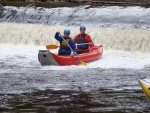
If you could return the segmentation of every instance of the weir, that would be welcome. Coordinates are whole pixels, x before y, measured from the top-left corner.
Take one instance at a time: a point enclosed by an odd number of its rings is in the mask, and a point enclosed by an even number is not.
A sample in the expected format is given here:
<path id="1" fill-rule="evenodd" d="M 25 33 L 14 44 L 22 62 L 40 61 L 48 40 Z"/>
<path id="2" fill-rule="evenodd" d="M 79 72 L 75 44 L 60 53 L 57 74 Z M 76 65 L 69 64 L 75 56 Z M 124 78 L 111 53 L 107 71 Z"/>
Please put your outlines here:
<path id="1" fill-rule="evenodd" d="M 83 24 L 87 26 L 100 27 L 108 27 L 127 28 L 149 28 L 150 26 L 150 8 L 134 7 L 121 7 L 115 6 L 109 7 L 105 7 L 89 8 L 89 6 L 83 6 L 68 8 L 69 7 L 59 8 L 44 8 L 31 6 L 25 7 L 14 7 L 8 6 L 4 7 L 0 6 L 1 11 L 0 12 L 0 22 L 8 22 L 27 23 L 42 24 L 55 26 L 56 25 L 74 26 L 78 26 L 82 24 Z"/>
<path id="2" fill-rule="evenodd" d="M 48 44 L 60 44 L 54 38 L 55 33 L 58 31 L 60 31 L 62 35 L 63 34 L 63 30 L 67 28 L 71 30 L 71 35 L 70 35 L 73 39 L 79 32 L 79 26 L 58 26 L 60 25 L 52 26 L 48 25 L 32 24 L 26 24 L 6 23 L 0 23 L 0 43 L 8 44 L 21 45 L 19 44 L 29 45 L 44 46 Z M 129 51 L 133 52 L 138 51 L 143 52 L 150 53 L 150 37 L 149 32 L 150 34 L 150 29 L 140 29 L 130 28 L 126 29 L 118 28 L 105 28 L 91 27 L 87 27 L 87 32 L 91 37 L 92 38 L 95 45 L 103 45 L 104 47 L 104 49 L 121 50 Z"/>

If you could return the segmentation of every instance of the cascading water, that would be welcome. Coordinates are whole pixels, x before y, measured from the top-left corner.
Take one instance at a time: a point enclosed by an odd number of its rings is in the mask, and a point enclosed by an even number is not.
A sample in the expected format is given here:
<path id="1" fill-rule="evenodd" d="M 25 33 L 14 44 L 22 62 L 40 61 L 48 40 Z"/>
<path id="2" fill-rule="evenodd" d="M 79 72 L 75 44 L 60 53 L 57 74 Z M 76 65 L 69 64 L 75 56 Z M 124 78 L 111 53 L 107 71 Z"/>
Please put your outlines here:
<path id="1" fill-rule="evenodd" d="M 26 24 L 6 23 L 0 23 L 0 43 L 11 44 L 20 44 L 31 45 L 31 44 L 39 46 L 43 46 L 47 44 L 58 44 L 58 43 L 54 38 L 54 34 L 58 31 L 60 31 L 63 35 L 63 30 L 68 27 L 71 31 L 71 37 L 74 38 L 79 32 L 79 27 L 71 26 L 56 26 L 32 24 Z M 123 50 L 127 51 L 131 51 L 133 52 L 138 51 L 148 53 L 150 53 L 150 37 L 149 32 L 150 34 L 150 29 L 135 29 L 131 28 L 127 29 L 111 28 L 103 28 L 87 27 L 87 33 L 90 34 L 96 46 L 97 45 L 103 45 L 105 49 Z"/>
<path id="2" fill-rule="evenodd" d="M 150 26 L 150 10 L 149 8 L 135 7 L 106 7 L 92 8 L 88 8 L 88 6 L 84 6 L 69 8 L 66 7 L 62 8 L 49 8 L 51 9 L 45 8 L 39 8 L 28 6 L 30 7 L 12 7 L 9 6 L 1 8 L 2 13 L 0 13 L 0 21 L 3 22 L 10 22 L 29 23 L 33 23 L 37 24 L 37 23 L 49 25 L 61 25 L 74 26 L 78 26 L 82 24 L 89 26 L 100 27 L 113 27 L 130 28 L 128 27 L 137 28 L 149 28 Z"/>

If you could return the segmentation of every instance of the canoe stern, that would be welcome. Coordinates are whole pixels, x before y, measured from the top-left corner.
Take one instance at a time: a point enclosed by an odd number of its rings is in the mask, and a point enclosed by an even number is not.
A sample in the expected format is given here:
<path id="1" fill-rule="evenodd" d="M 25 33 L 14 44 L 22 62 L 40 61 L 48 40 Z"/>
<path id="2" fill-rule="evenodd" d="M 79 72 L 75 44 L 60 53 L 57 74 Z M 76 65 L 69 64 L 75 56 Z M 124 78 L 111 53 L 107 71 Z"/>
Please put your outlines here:
<path id="1" fill-rule="evenodd" d="M 59 65 L 54 58 L 52 54 L 49 50 L 39 50 L 38 57 L 38 59 L 42 66 L 51 65 Z"/>

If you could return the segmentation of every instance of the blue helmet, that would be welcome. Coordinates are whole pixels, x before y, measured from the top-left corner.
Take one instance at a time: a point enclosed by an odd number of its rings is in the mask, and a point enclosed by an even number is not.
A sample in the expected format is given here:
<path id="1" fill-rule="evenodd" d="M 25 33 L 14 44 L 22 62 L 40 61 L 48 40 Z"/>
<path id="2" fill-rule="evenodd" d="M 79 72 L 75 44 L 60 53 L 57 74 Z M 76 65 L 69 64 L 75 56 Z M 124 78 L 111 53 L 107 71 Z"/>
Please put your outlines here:
<path id="1" fill-rule="evenodd" d="M 80 30 L 86 30 L 86 27 L 82 25 L 80 26 Z"/>
<path id="2" fill-rule="evenodd" d="M 70 35 L 70 30 L 69 29 L 65 29 L 64 32 L 64 34 L 66 34 Z"/>

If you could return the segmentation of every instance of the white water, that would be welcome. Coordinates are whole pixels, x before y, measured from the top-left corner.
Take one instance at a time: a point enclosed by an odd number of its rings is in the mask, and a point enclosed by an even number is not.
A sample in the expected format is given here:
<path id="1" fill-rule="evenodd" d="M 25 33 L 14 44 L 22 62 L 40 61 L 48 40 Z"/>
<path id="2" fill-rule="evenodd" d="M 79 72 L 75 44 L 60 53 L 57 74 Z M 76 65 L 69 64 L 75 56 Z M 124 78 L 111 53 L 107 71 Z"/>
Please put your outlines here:
<path id="1" fill-rule="evenodd" d="M 74 37 L 79 32 L 78 27 L 70 26 L 69 27 L 63 26 L 52 26 L 38 25 L 26 24 L 4 23 L 0 23 L 0 51 L 1 49 L 0 60 L 1 62 L 5 62 L 5 64 L 17 65 L 23 68 L 30 67 L 39 67 L 43 70 L 48 70 L 66 69 L 91 68 L 132 68 L 137 69 L 150 68 L 150 34 L 150 29 L 128 29 L 106 28 L 102 28 L 88 27 L 87 29 L 87 33 L 89 33 L 94 41 L 95 45 L 100 45 L 101 43 L 104 47 L 104 53 L 102 59 L 99 60 L 88 64 L 89 65 L 85 67 L 81 66 L 68 66 L 64 67 L 54 66 L 48 66 L 44 67 L 40 66 L 40 65 L 37 58 L 38 50 L 41 49 L 46 49 L 45 46 L 47 44 L 58 44 L 58 42 L 54 39 L 54 35 L 56 31 L 60 31 L 62 33 L 65 28 L 67 28 L 71 29 L 71 36 Z M 57 53 L 57 50 L 53 51 Z"/>
<path id="2" fill-rule="evenodd" d="M 2 90 L 1 92 L 17 93 L 30 92 L 33 88 L 38 89 L 45 89 L 52 86 L 55 90 L 60 89 L 62 90 L 68 87 L 71 89 L 72 85 L 78 86 L 82 88 L 87 87 L 87 90 L 91 89 L 95 89 L 96 85 L 96 90 L 100 87 L 115 87 L 114 91 L 118 89 L 118 85 L 120 88 L 119 90 L 126 89 L 140 89 L 137 86 L 135 79 L 131 79 L 132 77 L 119 78 L 111 75 L 113 71 L 108 72 L 105 79 L 105 73 L 103 77 L 97 81 L 98 77 L 97 76 L 101 76 L 101 74 L 97 73 L 98 75 L 93 78 L 89 78 L 88 76 L 84 76 L 81 79 L 77 77 L 77 82 L 72 83 L 73 79 L 68 80 L 69 81 L 71 80 L 71 83 L 62 80 L 58 81 L 52 78 L 54 80 L 50 80 L 52 76 L 49 76 L 51 71 L 46 70 L 71 70 L 73 72 L 69 75 L 74 78 L 74 74 L 73 74 L 75 70 L 83 70 L 87 72 L 82 75 L 89 75 L 88 69 L 96 68 L 96 70 L 101 69 L 99 68 L 106 69 L 118 68 L 123 69 L 150 69 L 150 29 L 139 29 L 129 28 L 123 29 L 123 25 L 124 26 L 130 25 L 133 21 L 133 25 L 139 22 L 140 26 L 142 22 L 146 23 L 143 25 L 149 26 L 149 21 L 147 22 L 145 21 L 149 19 L 149 9 L 141 8 L 137 7 L 133 8 L 133 13 L 129 12 L 132 8 L 128 8 L 122 9 L 122 11 L 120 7 L 113 7 L 109 8 L 92 9 L 88 10 L 82 9 L 81 12 L 77 12 L 73 17 L 77 14 L 83 12 L 81 17 L 66 22 L 62 19 L 58 25 L 54 24 L 57 20 L 53 20 L 51 19 L 53 26 L 48 25 L 30 24 L 4 23 L 0 23 L 0 75 L 6 79 L 1 79 L 1 81 L 6 80 L 5 84 L 1 84 Z M 75 66 L 41 66 L 38 60 L 38 50 L 45 49 L 45 44 L 59 44 L 54 38 L 55 31 L 61 31 L 61 34 L 65 28 L 71 29 L 71 36 L 73 37 L 79 33 L 79 27 L 72 25 L 75 21 L 78 24 L 85 23 L 81 20 L 84 15 L 86 20 L 88 20 L 89 26 L 87 26 L 87 33 L 90 34 L 96 46 L 102 44 L 104 47 L 104 54 L 100 60 L 89 63 L 86 67 L 81 65 Z M 114 22 L 115 19 L 117 22 L 117 16 L 120 15 L 120 20 L 124 19 L 124 16 L 128 18 L 130 16 L 134 15 L 134 17 L 128 19 L 126 24 L 123 23 L 119 24 Z M 107 26 L 107 23 L 111 25 L 118 26 L 121 28 L 105 28 L 93 27 L 97 25 L 98 26 L 102 24 Z M 63 12 L 57 8 L 52 10 L 52 11 L 56 10 L 54 17 Z M 50 78 L 46 83 L 45 81 L 47 77 L 43 79 L 43 73 Z M 34 12 L 26 12 L 29 14 L 37 14 L 33 11 L 39 11 L 30 9 L 30 10 Z M 103 17 L 104 15 L 104 18 L 96 20 L 96 15 Z M 69 10 L 77 11 L 69 8 L 64 8 L 64 10 Z M 64 25 L 68 25 L 67 22 L 69 23 L 72 21 L 71 26 L 66 26 Z M 56 77 L 61 79 L 60 75 L 56 73 Z M 139 17 L 135 23 L 134 22 L 134 18 Z M 94 15 L 95 20 L 93 21 L 91 15 Z M 51 9 L 47 9 L 48 14 Z M 53 75 L 57 71 L 52 71 Z M 105 18 L 108 22 L 104 23 Z M 24 17 L 22 22 L 26 21 Z M 83 78 L 88 78 L 88 80 L 84 80 Z M 139 16 L 136 16 L 137 11 L 138 13 Z M 113 17 L 114 19 L 113 21 L 110 21 Z M 57 50 L 52 51 L 57 53 Z M 94 73 L 94 70 L 89 74 Z M 126 73 L 125 70 L 121 73 Z M 99 13 L 100 10 L 104 12 Z M 86 15 L 90 13 L 89 17 Z M 10 16 L 9 20 L 11 18 L 14 16 Z M 72 14 L 72 11 L 68 14 Z M 31 80 L 37 78 L 37 80 Z M 90 89 L 89 86 L 93 86 Z M 132 21 L 127 22 L 131 19 Z M 34 19 L 32 20 L 36 23 Z M 117 71 L 115 73 L 117 76 Z M 55 82 L 50 83 L 55 80 Z M 62 23 L 64 26 L 61 26 Z M 6 14 L 8 13 L 6 10 Z M 83 13 L 87 11 L 87 13 Z M 23 14 L 25 13 L 19 12 Z M 41 70 L 45 70 L 43 72 Z M 92 84 L 90 81 L 92 80 Z M 22 85 L 20 84 L 22 81 Z M 18 8 L 15 9 L 18 10 Z M 124 11 L 124 13 L 121 12 Z M 114 17 L 111 16 L 114 15 Z"/>
<path id="3" fill-rule="evenodd" d="M 50 26 L 34 24 L 26 24 L 6 23 L 0 23 L 0 43 L 9 44 L 20 44 L 31 45 L 44 46 L 47 44 L 58 44 L 58 43 L 54 38 L 54 33 L 55 35 L 56 31 L 60 31 L 63 35 L 63 30 L 68 27 L 71 31 L 71 37 L 75 38 L 74 37 L 79 33 L 79 27 L 71 26 Z M 92 38 L 95 45 L 103 45 L 104 47 L 104 49 L 121 50 L 129 51 L 134 52 L 139 51 L 145 53 L 150 53 L 150 29 L 136 29 L 130 28 L 126 29 L 112 28 L 103 28 L 91 27 L 87 27 L 87 33 L 91 35 Z"/>
<path id="4" fill-rule="evenodd" d="M 108 50 L 104 50 L 104 53 L 102 59 L 99 60 L 94 62 L 88 63 L 88 65 L 86 67 L 81 65 L 76 66 L 72 65 L 74 66 L 41 66 L 39 62 L 37 56 L 39 48 L 40 49 L 45 49 L 45 46 L 34 46 L 18 45 L 4 44 L 0 44 L 1 55 L 0 56 L 0 63 L 5 63 L 5 65 L 16 65 L 22 68 L 18 70 L 18 67 L 15 71 L 16 72 L 25 71 L 26 69 L 26 68 L 30 67 L 30 69 L 37 67 L 41 70 L 59 70 L 78 69 L 97 68 L 101 68 L 105 69 L 112 68 L 124 68 L 139 69 L 143 69 L 145 68 L 150 69 L 150 54 L 146 53 L 134 52 L 134 53 L 122 51 Z M 4 69 L 0 69 L 3 74 L 3 71 L 10 71 L 8 72 L 14 71 L 14 70 L 8 67 L 9 68 Z M 57 52 L 57 50 L 53 50 L 53 52 Z"/>
<path id="5" fill-rule="evenodd" d="M 149 28 L 150 26 L 150 8 L 136 7 L 120 7 L 116 6 L 108 7 L 88 8 L 90 6 L 83 6 L 70 8 L 66 7 L 60 8 L 45 8 L 27 7 L 15 7 L 7 6 L 3 8 L 2 13 L 3 11 L 1 18 L 0 16 L 0 21 L 5 22 L 10 22 L 29 23 L 37 23 L 49 25 L 62 25 L 77 26 L 83 24 L 87 26 L 102 27 L 108 27 L 127 28 Z"/>
<path id="6" fill-rule="evenodd" d="M 38 50 L 41 49 L 46 49 L 45 46 L 47 44 L 58 44 L 58 42 L 54 39 L 54 35 L 56 31 L 60 31 L 62 33 L 65 28 L 67 28 L 71 29 L 71 37 L 73 37 L 77 34 L 79 33 L 79 28 L 74 26 L 50 26 L 34 24 L 27 24 L 5 23 L 0 23 L 0 48 L 1 52 L 0 57 L 0 61 L 1 65 L 3 63 L 7 66 L 8 64 L 8 69 L 1 69 L 1 72 L 6 71 L 10 71 L 13 65 L 16 66 L 16 65 L 21 67 L 21 69 L 25 70 L 25 68 L 30 67 L 32 70 L 32 67 L 37 67 L 41 69 L 42 70 L 58 70 L 77 69 L 84 68 L 82 69 L 91 68 L 126 68 L 139 69 L 143 69 L 145 68 L 150 69 L 150 29 L 136 29 L 130 28 L 126 29 L 112 28 L 103 28 L 91 27 L 87 27 L 87 33 L 90 34 L 95 44 L 96 45 L 100 45 L 102 44 L 104 48 L 104 53 L 102 59 L 99 60 L 94 62 L 88 63 L 88 66 L 85 67 L 81 66 L 65 66 L 67 67 L 59 66 L 48 66 L 42 67 L 39 63 L 37 58 Z M 57 50 L 53 51 L 57 53 Z M 11 65 L 11 68 L 9 68 L 9 65 Z"/>

